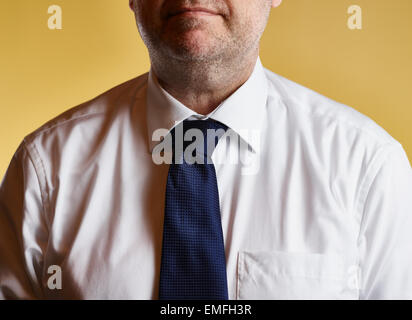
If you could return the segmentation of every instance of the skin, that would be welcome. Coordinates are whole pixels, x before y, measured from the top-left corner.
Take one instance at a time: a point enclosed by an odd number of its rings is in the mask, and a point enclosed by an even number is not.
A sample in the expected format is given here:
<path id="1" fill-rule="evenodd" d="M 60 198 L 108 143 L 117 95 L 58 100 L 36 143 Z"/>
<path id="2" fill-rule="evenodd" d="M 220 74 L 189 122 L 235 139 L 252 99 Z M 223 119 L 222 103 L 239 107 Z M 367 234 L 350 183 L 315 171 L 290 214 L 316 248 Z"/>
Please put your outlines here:
<path id="1" fill-rule="evenodd" d="M 271 7 L 278 7 L 282 0 L 129 0 L 129 4 L 135 15 L 138 28 L 141 36 L 148 49 L 153 71 L 162 87 L 183 104 L 200 114 L 208 114 L 242 85 L 250 77 L 259 54 L 259 42 L 267 23 Z"/>

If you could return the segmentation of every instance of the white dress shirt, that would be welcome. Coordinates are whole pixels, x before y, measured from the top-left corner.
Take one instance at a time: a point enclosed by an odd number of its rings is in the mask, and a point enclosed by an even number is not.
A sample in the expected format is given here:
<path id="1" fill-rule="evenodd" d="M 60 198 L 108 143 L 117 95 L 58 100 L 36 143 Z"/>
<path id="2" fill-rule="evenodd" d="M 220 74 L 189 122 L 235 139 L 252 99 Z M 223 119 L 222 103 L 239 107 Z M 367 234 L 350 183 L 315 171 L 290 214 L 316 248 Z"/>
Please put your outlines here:
<path id="1" fill-rule="evenodd" d="M 331 100 L 265 69 L 258 58 L 254 72 L 245 84 L 206 117 L 197 114 L 180 103 L 160 87 L 152 72 L 126 82 L 90 101 L 65 112 L 25 137 L 12 160 L 0 187 L 0 298 L 154 299 L 158 298 L 165 188 L 169 165 L 154 163 L 152 152 L 159 143 L 153 136 L 158 128 L 170 129 L 182 120 L 209 117 L 224 123 L 237 134 L 240 142 L 222 138 L 213 154 L 217 174 L 226 257 L 229 299 L 412 299 L 412 169 L 402 146 L 372 120 L 349 107 Z M 61 289 L 50 286 L 51 276 L 57 281 L 59 267 L 61 271 Z M 240 161 L 227 160 L 237 150 Z"/>

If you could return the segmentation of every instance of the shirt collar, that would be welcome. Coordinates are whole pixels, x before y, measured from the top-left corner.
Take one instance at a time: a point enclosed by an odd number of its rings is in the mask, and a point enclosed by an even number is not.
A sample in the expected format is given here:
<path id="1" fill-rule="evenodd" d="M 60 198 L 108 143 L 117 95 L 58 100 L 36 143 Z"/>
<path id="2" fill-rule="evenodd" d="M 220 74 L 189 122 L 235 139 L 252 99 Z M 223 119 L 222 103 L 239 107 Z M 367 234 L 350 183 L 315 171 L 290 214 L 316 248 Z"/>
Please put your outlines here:
<path id="1" fill-rule="evenodd" d="M 181 103 L 160 86 L 151 68 L 148 79 L 147 96 L 147 116 L 148 140 L 149 151 L 152 152 L 153 148 L 160 142 L 152 140 L 153 132 L 158 129 L 162 128 L 170 131 L 176 125 L 186 119 L 204 119 L 211 118 L 221 122 L 234 131 L 251 147 L 253 151 L 257 152 L 260 147 L 260 139 L 254 138 L 253 132 L 260 132 L 264 120 L 266 115 L 266 104 L 268 93 L 268 84 L 264 69 L 259 57 L 251 75 L 247 81 L 213 111 L 206 116 L 198 114 Z"/>

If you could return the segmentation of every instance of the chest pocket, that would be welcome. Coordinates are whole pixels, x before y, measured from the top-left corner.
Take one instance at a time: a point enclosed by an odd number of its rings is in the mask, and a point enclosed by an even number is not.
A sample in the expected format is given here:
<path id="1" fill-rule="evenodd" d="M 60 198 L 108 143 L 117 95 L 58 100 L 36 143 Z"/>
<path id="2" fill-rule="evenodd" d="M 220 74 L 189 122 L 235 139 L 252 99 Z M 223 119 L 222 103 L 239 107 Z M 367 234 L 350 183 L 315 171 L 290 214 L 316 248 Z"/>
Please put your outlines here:
<path id="1" fill-rule="evenodd" d="M 327 254 L 289 253 L 284 252 L 270 251 L 252 252 L 240 251 L 238 257 L 237 299 L 309 299 L 351 299 L 356 298 L 356 292 L 348 287 L 348 282 L 345 264 L 341 255 Z"/>

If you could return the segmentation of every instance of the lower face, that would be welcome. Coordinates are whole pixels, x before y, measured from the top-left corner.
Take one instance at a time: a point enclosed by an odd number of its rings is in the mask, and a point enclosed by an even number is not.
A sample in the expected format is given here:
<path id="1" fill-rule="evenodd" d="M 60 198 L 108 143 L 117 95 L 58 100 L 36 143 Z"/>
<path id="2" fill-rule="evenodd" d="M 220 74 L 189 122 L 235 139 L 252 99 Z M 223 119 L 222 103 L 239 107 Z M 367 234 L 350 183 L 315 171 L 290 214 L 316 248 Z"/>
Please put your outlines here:
<path id="1" fill-rule="evenodd" d="M 137 20 L 142 37 L 149 49 L 166 49 L 168 54 L 176 58 L 202 60 L 222 57 L 222 55 L 234 55 L 249 45 L 255 44 L 264 28 L 266 21 L 265 13 L 269 14 L 268 0 L 258 0 L 206 1 L 200 2 L 202 7 L 209 8 L 215 12 L 193 11 L 188 11 L 171 16 L 167 16 L 168 8 L 164 0 L 138 0 Z M 182 1 L 174 1 L 179 4 Z"/>
<path id="2" fill-rule="evenodd" d="M 165 43 L 170 47 L 181 53 L 187 53 L 192 56 L 200 57 L 204 55 L 212 55 L 218 51 L 217 45 L 226 37 L 230 30 L 226 24 L 224 18 L 220 15 L 212 14 L 201 12 L 186 12 L 169 18 L 165 22 L 162 26 L 160 36 Z"/>

